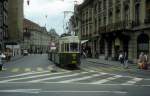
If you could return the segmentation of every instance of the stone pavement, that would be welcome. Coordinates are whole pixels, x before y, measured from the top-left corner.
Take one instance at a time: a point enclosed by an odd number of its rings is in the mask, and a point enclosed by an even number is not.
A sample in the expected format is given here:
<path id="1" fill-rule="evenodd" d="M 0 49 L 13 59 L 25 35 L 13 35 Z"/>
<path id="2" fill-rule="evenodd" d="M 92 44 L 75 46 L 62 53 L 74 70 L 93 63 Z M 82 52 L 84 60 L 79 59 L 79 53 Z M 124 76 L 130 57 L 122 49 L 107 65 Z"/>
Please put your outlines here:
<path id="1" fill-rule="evenodd" d="M 19 55 L 17 56 L 13 56 L 11 59 L 11 61 L 13 61 L 23 58 L 25 56 Z"/>
<path id="2" fill-rule="evenodd" d="M 121 66 L 120 62 L 118 61 L 107 60 L 101 59 L 89 58 L 85 59 L 89 62 L 101 64 L 106 64 L 104 65 L 108 64 L 106 65 L 117 66 Z M 132 63 L 128 62 L 128 65 L 131 66 L 137 66 L 137 64 Z"/>
<path id="3" fill-rule="evenodd" d="M 99 64 L 105 65 L 108 66 L 114 66 L 115 68 L 115 65 L 117 69 L 118 66 L 122 66 L 119 61 L 114 61 L 101 59 L 89 58 L 84 59 L 88 62 Z M 150 74 L 150 66 L 148 70 L 138 69 L 137 64 L 129 63 L 128 66 L 129 64 L 129 68 L 125 70 L 127 71 L 125 72 L 128 72 L 132 74 L 136 74 L 146 76 L 148 76 L 149 78 Z"/>

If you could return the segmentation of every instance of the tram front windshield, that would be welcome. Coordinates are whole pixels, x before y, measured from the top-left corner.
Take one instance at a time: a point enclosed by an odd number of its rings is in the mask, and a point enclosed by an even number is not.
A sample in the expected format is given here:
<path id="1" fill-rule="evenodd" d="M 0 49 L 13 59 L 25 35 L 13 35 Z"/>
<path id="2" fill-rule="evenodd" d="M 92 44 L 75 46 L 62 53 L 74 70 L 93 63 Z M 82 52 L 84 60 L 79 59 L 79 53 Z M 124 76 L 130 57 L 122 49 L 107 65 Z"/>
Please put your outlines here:
<path id="1" fill-rule="evenodd" d="M 78 47 L 78 43 L 70 43 L 70 51 L 75 52 L 77 52 L 79 50 Z"/>

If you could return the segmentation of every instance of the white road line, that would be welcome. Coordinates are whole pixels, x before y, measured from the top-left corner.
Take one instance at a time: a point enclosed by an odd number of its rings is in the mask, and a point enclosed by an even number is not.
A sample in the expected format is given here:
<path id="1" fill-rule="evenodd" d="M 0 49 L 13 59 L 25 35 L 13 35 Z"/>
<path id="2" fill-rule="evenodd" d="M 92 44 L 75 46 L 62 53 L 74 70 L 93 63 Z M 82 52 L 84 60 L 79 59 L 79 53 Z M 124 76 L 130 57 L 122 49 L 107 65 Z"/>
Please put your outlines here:
<path id="1" fill-rule="evenodd" d="M 120 94 L 127 94 L 129 92 L 121 91 L 41 91 L 41 93 L 107 93 Z"/>
<path id="2" fill-rule="evenodd" d="M 58 79 L 66 77 L 70 77 L 77 76 L 79 75 L 89 73 L 87 72 L 83 72 L 81 73 L 77 73 L 69 75 L 59 76 L 52 77 L 48 78 L 41 79 L 29 81 L 27 82 L 31 82 L 34 83 L 48 80 Z"/>
<path id="3" fill-rule="evenodd" d="M 36 94 L 40 93 L 40 90 L 42 89 L 15 89 L 11 90 L 0 90 L 0 93 L 25 93 Z"/>
<path id="4" fill-rule="evenodd" d="M 54 73 L 45 74 L 33 76 L 24 77 L 20 78 L 17 78 L 5 80 L 0 81 L 0 83 L 3 83 L 13 81 L 21 80 L 34 78 L 48 76 L 62 74 L 69 73 L 69 70 L 68 72 L 64 72 Z"/>
<path id="5" fill-rule="evenodd" d="M 125 84 L 128 85 L 126 84 L 133 85 L 138 82 L 144 79 L 142 78 L 133 78 L 132 80 L 128 81 L 125 83 L 123 83 L 123 85 Z"/>
<path id="6" fill-rule="evenodd" d="M 90 83 L 93 84 L 100 84 L 105 83 L 109 81 L 114 80 L 118 78 L 121 78 L 123 76 L 119 75 L 115 75 L 115 76 L 104 79 L 94 82 Z"/>
<path id="7" fill-rule="evenodd" d="M 85 91 L 75 91 L 77 90 L 73 91 L 68 90 L 60 91 L 54 91 L 48 90 L 34 89 L 15 89 L 11 90 L 0 90 L 1 93 L 20 93 L 33 94 L 46 93 L 106 93 L 119 94 L 126 94 L 129 92 L 121 91 L 89 91 L 91 90 Z"/>
<path id="8" fill-rule="evenodd" d="M 29 75 L 41 73 L 46 73 L 51 71 L 43 71 L 41 72 L 29 72 L 21 74 L 9 76 L 7 77 L 0 77 L 3 78 L 7 78 L 16 77 Z"/>
<path id="9" fill-rule="evenodd" d="M 36 83 L 32 82 L 6 82 L 2 83 L 0 82 L 1 85 L 5 85 L 6 83 L 6 85 L 11 84 L 64 84 L 64 83 L 54 82 L 34 82 Z M 101 86 L 99 85 L 104 86 L 130 86 L 143 87 L 150 87 L 150 85 L 138 85 L 124 84 L 95 84 L 93 85 L 96 86 Z M 92 85 L 94 84 L 89 83 L 82 83 L 78 82 L 78 83 L 71 82 L 69 83 L 65 83 L 66 84 L 71 84 L 75 85 L 73 84 L 78 85 Z"/>
<path id="10" fill-rule="evenodd" d="M 58 83 L 68 83 L 77 81 L 84 80 L 96 77 L 108 74 L 106 73 L 103 73 L 99 74 L 95 74 L 90 76 L 86 76 L 81 78 L 70 79 L 70 80 L 61 81 Z"/>

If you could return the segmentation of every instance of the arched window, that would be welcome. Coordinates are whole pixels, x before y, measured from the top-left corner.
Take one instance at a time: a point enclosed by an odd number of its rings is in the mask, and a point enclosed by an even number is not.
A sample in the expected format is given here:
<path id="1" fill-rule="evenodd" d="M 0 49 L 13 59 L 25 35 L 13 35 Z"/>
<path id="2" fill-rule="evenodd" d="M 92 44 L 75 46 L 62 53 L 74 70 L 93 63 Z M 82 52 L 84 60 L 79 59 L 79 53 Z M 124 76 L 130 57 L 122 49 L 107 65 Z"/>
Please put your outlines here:
<path id="1" fill-rule="evenodd" d="M 149 39 L 148 35 L 144 34 L 142 34 L 138 36 L 137 41 L 137 55 L 138 57 L 141 52 L 148 53 L 149 53 Z"/>

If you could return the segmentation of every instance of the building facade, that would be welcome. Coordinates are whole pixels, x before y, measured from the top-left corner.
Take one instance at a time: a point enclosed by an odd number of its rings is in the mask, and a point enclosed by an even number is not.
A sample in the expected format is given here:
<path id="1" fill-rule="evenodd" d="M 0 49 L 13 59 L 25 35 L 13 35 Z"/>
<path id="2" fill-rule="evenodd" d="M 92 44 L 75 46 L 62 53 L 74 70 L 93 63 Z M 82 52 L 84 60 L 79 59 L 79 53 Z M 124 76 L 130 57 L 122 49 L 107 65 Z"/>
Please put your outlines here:
<path id="1" fill-rule="evenodd" d="M 24 11 L 23 4 L 24 0 L 8 0 L 8 27 L 9 25 L 8 29 L 9 35 L 8 33 L 9 37 L 9 41 L 10 43 L 14 43 L 18 44 L 21 43 L 21 42 L 23 38 L 23 25 Z"/>
<path id="2" fill-rule="evenodd" d="M 45 27 L 42 27 L 32 21 L 28 20 L 29 19 L 24 19 L 24 24 L 23 29 L 24 31 L 23 36 L 24 40 L 23 45 L 23 49 L 27 49 L 28 50 L 32 53 L 45 53 L 50 49 L 50 45 L 51 41 L 53 41 L 52 35 L 48 33 Z"/>
<path id="3" fill-rule="evenodd" d="M 1 0 L 0 3 L 0 50 L 3 50 L 5 46 L 5 42 L 7 42 L 8 38 L 8 0 Z"/>
<path id="4" fill-rule="evenodd" d="M 84 45 L 88 47 L 91 52 L 93 58 L 98 51 L 99 54 L 101 59 L 102 58 L 114 60 L 117 60 L 120 51 L 123 51 L 128 53 L 128 59 L 131 61 L 136 62 L 139 54 L 141 53 L 139 52 L 144 52 L 150 56 L 150 0 L 84 0 L 84 2 L 80 5 L 79 5 L 77 9 L 78 17 L 80 17 L 80 20 L 78 20 L 78 31 L 79 35 L 82 40 L 88 40 L 88 42 Z"/>

